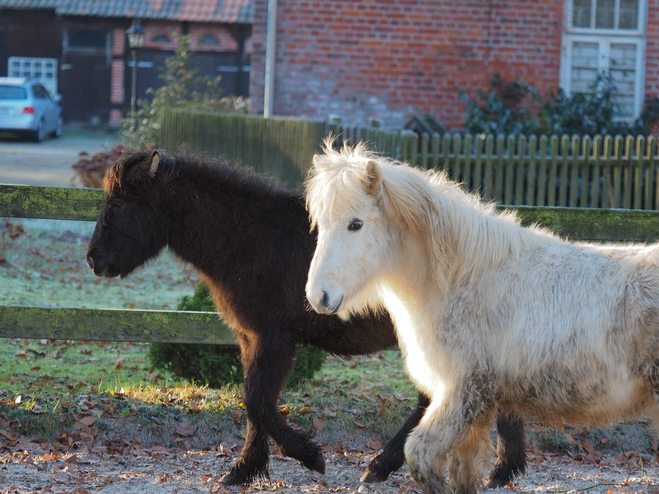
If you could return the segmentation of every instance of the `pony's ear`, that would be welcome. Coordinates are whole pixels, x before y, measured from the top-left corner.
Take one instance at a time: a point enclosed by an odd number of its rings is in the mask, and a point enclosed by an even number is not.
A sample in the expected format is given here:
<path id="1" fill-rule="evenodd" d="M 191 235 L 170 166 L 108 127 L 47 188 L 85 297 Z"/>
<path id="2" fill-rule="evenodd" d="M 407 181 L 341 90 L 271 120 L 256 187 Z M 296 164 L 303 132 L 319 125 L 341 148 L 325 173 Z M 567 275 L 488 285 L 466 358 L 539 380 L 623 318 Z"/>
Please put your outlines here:
<path id="1" fill-rule="evenodd" d="M 142 173 L 147 174 L 151 178 L 155 177 L 160 165 L 162 160 L 160 155 L 158 151 L 153 151 L 151 155 L 145 160 L 142 166 Z"/>
<path id="2" fill-rule="evenodd" d="M 318 154 L 314 154 L 312 161 L 313 168 L 317 170 L 319 170 L 323 169 L 327 161 L 323 159 L 324 155 Z"/>
<path id="3" fill-rule="evenodd" d="M 366 171 L 364 179 L 364 184 L 366 193 L 371 196 L 375 198 L 379 196 L 381 190 L 382 176 L 382 172 L 380 167 L 378 163 L 373 160 L 369 160 L 366 164 Z"/>

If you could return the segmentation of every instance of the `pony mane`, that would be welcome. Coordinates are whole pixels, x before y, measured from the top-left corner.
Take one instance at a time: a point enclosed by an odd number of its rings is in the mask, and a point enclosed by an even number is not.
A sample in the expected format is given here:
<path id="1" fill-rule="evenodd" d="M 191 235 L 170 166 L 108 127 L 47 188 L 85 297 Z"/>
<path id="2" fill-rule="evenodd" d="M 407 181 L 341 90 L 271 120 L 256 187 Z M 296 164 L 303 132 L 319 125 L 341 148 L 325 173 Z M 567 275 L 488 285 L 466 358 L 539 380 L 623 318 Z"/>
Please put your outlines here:
<path id="1" fill-rule="evenodd" d="M 525 239 L 524 230 L 514 212 L 498 213 L 492 203 L 483 203 L 478 196 L 467 192 L 442 171 L 423 171 L 368 151 L 362 143 L 352 148 L 345 146 L 338 151 L 331 148 L 332 141 L 326 140 L 323 147 L 324 155 L 314 155 L 314 164 L 307 181 L 307 207 L 310 213 L 313 229 L 321 217 L 350 208 L 357 210 L 377 199 L 379 208 L 402 228 L 413 234 L 424 238 L 424 243 L 428 246 L 434 277 L 438 283 L 445 285 L 450 278 L 472 276 L 486 266 L 499 263 L 511 256 L 518 256 Z M 381 173 L 380 189 L 373 197 L 365 191 L 369 180 L 367 165 L 368 161 L 375 161 Z"/>
<path id="2" fill-rule="evenodd" d="M 155 178 L 162 183 L 166 183 L 179 176 L 190 175 L 203 184 L 216 183 L 227 183 L 239 189 L 247 188 L 260 192 L 300 196 L 297 192 L 287 189 L 279 184 L 275 178 L 262 175 L 251 168 L 237 163 L 231 163 L 219 158 L 212 158 L 191 153 L 169 155 L 165 153 L 160 153 L 161 163 Z M 138 172 L 139 166 L 151 156 L 151 152 L 141 152 L 127 153 L 108 170 L 103 182 L 104 191 L 109 195 L 115 190 L 125 187 Z"/>

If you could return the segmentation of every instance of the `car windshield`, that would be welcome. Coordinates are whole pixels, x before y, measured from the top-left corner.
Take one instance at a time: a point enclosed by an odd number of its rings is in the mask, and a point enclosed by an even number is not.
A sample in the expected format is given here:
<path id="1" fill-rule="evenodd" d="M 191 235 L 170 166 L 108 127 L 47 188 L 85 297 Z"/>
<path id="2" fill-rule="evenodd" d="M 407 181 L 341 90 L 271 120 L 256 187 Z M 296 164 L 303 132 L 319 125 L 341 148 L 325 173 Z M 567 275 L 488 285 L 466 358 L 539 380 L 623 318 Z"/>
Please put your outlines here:
<path id="1" fill-rule="evenodd" d="M 27 99 L 27 93 L 25 88 L 20 86 L 0 85 L 0 100 L 5 99 L 22 100 Z"/>

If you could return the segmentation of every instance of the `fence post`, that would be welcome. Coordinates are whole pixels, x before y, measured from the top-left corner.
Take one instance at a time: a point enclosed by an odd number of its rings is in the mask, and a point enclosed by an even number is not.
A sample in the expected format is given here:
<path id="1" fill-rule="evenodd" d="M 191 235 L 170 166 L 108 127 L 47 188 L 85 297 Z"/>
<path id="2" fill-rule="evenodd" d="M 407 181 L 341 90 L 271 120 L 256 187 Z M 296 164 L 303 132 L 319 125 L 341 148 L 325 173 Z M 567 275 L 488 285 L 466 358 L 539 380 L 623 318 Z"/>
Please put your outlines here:
<path id="1" fill-rule="evenodd" d="M 464 139 L 463 150 L 464 162 L 461 181 L 464 187 L 468 190 L 472 190 L 472 178 L 471 180 L 472 169 L 471 164 L 472 156 L 473 136 L 470 134 L 466 134 Z"/>
<path id="2" fill-rule="evenodd" d="M 515 181 L 515 197 L 514 204 L 520 205 L 524 204 L 525 177 L 526 163 L 526 151 L 527 147 L 526 136 L 520 135 L 518 138 L 517 167 L 517 171 Z"/>
<path id="3" fill-rule="evenodd" d="M 576 207 L 578 198 L 579 188 L 579 176 L 580 168 L 579 164 L 580 156 L 579 156 L 581 144 L 581 138 L 577 135 L 573 135 L 571 144 L 572 152 L 571 168 L 570 172 L 569 195 L 570 197 L 569 202 L 569 207 Z"/>
<path id="4" fill-rule="evenodd" d="M 530 206 L 535 205 L 536 190 L 536 165 L 537 143 L 537 137 L 533 134 L 529 140 L 529 159 L 528 164 L 527 187 L 527 193 L 526 204 Z"/>
<path id="5" fill-rule="evenodd" d="M 582 150 L 583 160 L 581 170 L 582 168 L 582 174 L 581 178 L 582 182 L 581 192 L 580 207 L 588 207 L 588 201 L 590 193 L 590 162 L 591 138 L 587 134 L 583 139 L 582 144 Z"/>
<path id="6" fill-rule="evenodd" d="M 645 136 L 637 136 L 636 143 L 636 157 L 634 161 L 634 179 L 634 209 L 641 209 L 643 202 L 643 183 L 645 175 L 646 165 L 646 161 L 644 156 L 645 142 Z"/>

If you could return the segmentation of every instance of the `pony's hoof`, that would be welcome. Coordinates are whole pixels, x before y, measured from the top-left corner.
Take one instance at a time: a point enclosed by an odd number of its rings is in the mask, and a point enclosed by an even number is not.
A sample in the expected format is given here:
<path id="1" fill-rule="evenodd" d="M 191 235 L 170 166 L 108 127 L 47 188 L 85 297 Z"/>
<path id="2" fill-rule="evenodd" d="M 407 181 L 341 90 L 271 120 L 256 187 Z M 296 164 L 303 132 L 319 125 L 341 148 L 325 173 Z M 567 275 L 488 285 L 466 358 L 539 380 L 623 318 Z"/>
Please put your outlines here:
<path id="1" fill-rule="evenodd" d="M 324 458 L 321 452 L 317 452 L 314 458 L 308 461 L 303 463 L 304 466 L 309 469 L 320 473 L 325 474 L 326 467 Z"/>
<path id="2" fill-rule="evenodd" d="M 510 481 L 508 481 L 501 479 L 496 478 L 492 478 L 488 480 L 488 481 L 485 485 L 486 488 L 490 489 L 504 487 L 510 483 Z"/>
<path id="3" fill-rule="evenodd" d="M 251 484 L 254 479 L 259 477 L 268 478 L 267 471 L 259 474 L 250 473 L 245 469 L 238 468 L 234 465 L 224 476 L 220 478 L 220 482 L 224 483 L 226 485 L 230 486 L 247 485 Z"/>
<path id="4" fill-rule="evenodd" d="M 227 472 L 222 478 L 221 476 L 220 482 L 228 486 L 242 485 L 248 483 L 248 481 L 240 476 L 236 475 L 232 472 Z"/>
<path id="5" fill-rule="evenodd" d="M 369 471 L 367 470 L 363 475 L 360 480 L 360 482 L 365 483 L 372 483 L 381 482 L 385 481 L 388 477 L 388 475 L 384 475 L 384 476 L 378 473 Z"/>

